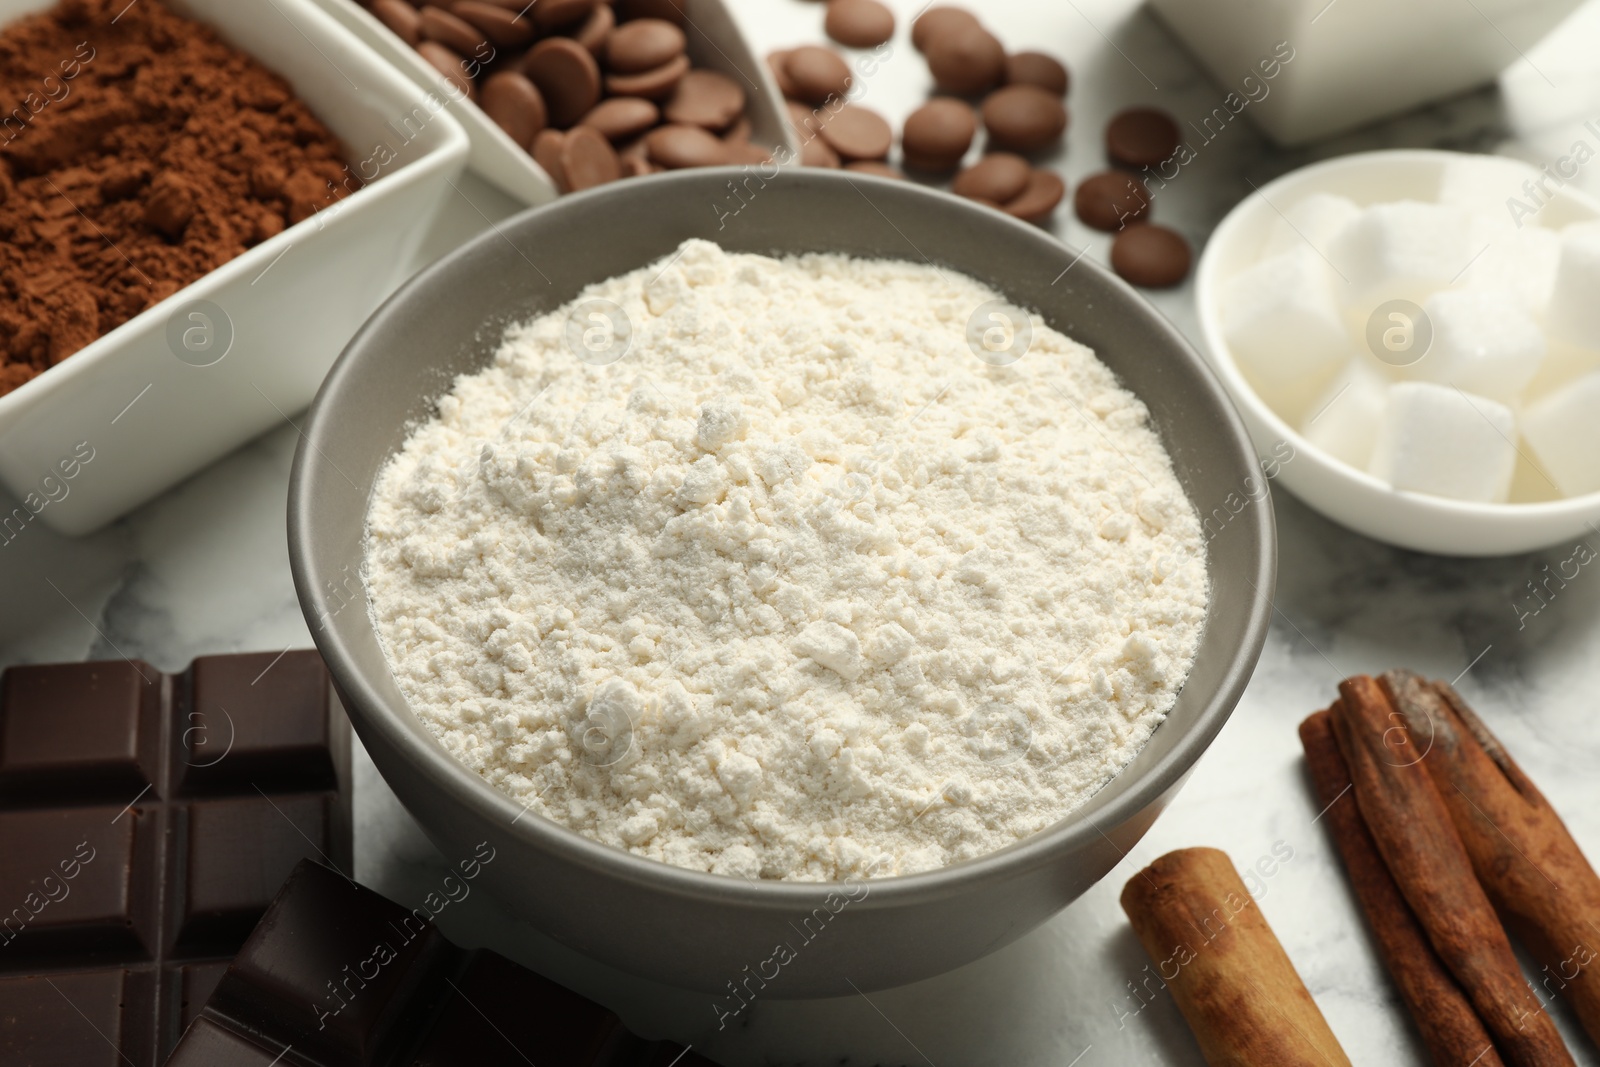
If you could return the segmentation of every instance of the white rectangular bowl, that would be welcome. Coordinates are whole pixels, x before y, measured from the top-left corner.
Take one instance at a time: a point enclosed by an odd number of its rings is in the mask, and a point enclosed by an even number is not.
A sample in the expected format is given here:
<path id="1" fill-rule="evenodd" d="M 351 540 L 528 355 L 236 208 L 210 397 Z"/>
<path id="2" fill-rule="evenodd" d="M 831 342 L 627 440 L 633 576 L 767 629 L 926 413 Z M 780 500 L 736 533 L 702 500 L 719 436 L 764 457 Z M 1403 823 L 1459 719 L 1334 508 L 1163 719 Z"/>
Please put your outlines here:
<path id="1" fill-rule="evenodd" d="M 694 65 L 722 73 L 744 86 L 754 142 L 770 147 L 789 149 L 785 159 L 799 158 L 782 99 L 768 68 L 753 52 L 724 0 L 685 0 L 687 52 Z M 540 205 L 554 199 L 559 192 L 545 171 L 475 104 L 450 96 L 452 111 L 466 130 L 472 145 L 468 166 L 490 183 L 526 205 Z M 314 0 L 319 6 L 422 87 L 446 97 L 445 80 L 439 72 L 355 0 Z"/>
<path id="2" fill-rule="evenodd" d="M 204 22 L 280 75 L 344 144 L 353 165 L 394 155 L 373 182 L 331 207 L 262 243 L 107 334 L 0 399 L 0 481 L 22 505 L 0 518 L 0 547 L 34 519 L 70 536 L 87 533 L 118 517 L 308 405 L 332 362 L 359 326 L 402 279 L 401 272 L 468 156 L 467 135 L 448 113 L 429 113 L 422 92 L 309 0 L 167 0 L 172 10 Z M 52 0 L 0 0 L 0 26 L 50 6 Z M 192 343 L 222 356 L 190 352 L 179 359 L 185 330 Z"/>

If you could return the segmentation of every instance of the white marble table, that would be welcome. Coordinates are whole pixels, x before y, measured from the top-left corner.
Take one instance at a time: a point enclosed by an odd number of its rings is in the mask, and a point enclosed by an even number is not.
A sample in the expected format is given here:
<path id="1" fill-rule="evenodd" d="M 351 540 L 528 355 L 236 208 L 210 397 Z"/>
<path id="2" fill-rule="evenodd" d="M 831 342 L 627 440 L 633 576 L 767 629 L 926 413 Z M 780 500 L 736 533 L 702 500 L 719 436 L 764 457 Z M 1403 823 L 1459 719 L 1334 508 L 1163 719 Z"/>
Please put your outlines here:
<path id="1" fill-rule="evenodd" d="M 1338 677 L 1400 665 L 1454 679 L 1562 812 L 1591 855 L 1600 856 L 1600 726 L 1594 694 L 1600 693 L 1600 577 L 1584 571 L 1534 616 L 1525 584 L 1572 553 L 1572 546 L 1496 561 L 1452 561 L 1396 551 L 1347 532 L 1285 496 L 1277 498 L 1281 566 L 1273 630 L 1248 693 L 1174 805 L 1115 873 L 1050 923 L 989 958 L 933 980 L 864 997 L 808 1002 L 757 1001 L 736 1026 L 718 1034 L 709 997 L 644 982 L 583 959 L 509 917 L 481 892 L 442 916 L 449 936 L 498 949 L 614 1007 L 638 1031 L 685 1040 L 732 1067 L 772 1063 L 1004 1065 L 1200 1064 L 1199 1052 L 1167 994 L 1144 1001 L 1132 992 L 1148 964 L 1116 904 L 1121 885 L 1139 867 L 1170 848 L 1204 844 L 1226 849 L 1241 866 L 1291 851 L 1267 883 L 1261 905 L 1353 1060 L 1362 1065 L 1423 1063 L 1402 1011 L 1375 958 L 1302 776 L 1295 724 L 1328 701 Z M 70 542 L 36 524 L 0 552 L 0 663 L 139 656 L 172 671 L 200 654 L 310 645 L 290 583 L 284 534 L 284 499 L 297 430 L 287 425 L 254 442 L 108 530 Z M 1247 124 L 1234 123 L 1157 199 L 1157 216 L 1200 244 L 1222 214 L 1255 184 L 1313 158 L 1375 146 L 1436 146 L 1513 152 L 1541 162 L 1563 152 L 1600 111 L 1600 3 L 1594 2 L 1502 79 L 1502 92 L 1487 90 L 1300 153 L 1274 152 Z M 1098 141 L 1105 117 L 1129 103 L 1158 103 L 1182 118 L 1207 113 L 1223 94 L 1134 0 L 993 1 L 985 18 L 1010 47 L 1047 47 L 1073 67 L 1073 129 L 1056 163 L 1071 182 L 1103 165 Z M 358 753 L 356 876 L 394 898 L 413 905 L 443 876 L 443 862 L 365 759 Z M 798 0 L 741 0 L 746 27 L 760 50 L 819 37 L 820 6 Z M 926 92 L 926 70 L 901 37 L 894 55 L 868 84 L 866 102 L 899 118 Z M 468 180 L 437 239 L 441 247 L 513 209 L 490 189 Z M 1061 211 L 1055 232 L 1104 262 L 1107 241 Z M 1197 337 L 1187 286 L 1155 301 L 1190 337 Z M 1600 1061 L 1562 1006 L 1552 1011 L 1584 1065 Z M 1600 192 L 1600 166 L 1578 178 Z"/>

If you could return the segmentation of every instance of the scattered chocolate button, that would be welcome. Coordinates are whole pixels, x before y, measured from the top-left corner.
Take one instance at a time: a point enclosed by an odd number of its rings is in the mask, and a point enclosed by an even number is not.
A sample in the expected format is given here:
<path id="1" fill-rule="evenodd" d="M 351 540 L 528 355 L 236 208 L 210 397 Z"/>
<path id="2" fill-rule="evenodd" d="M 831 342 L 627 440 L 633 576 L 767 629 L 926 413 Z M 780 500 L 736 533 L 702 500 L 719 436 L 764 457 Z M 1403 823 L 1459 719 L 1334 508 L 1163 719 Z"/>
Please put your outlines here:
<path id="1" fill-rule="evenodd" d="M 790 50 L 777 50 L 770 53 L 767 58 L 767 62 L 775 83 L 781 95 L 788 100 L 798 99 L 799 91 L 787 71 L 786 65 Z"/>
<path id="2" fill-rule="evenodd" d="M 839 169 L 842 164 L 836 152 L 820 137 L 813 137 L 802 140 L 801 159 L 802 165 L 832 169 Z"/>
<path id="3" fill-rule="evenodd" d="M 1133 168 L 1153 167 L 1169 160 L 1180 144 L 1180 130 L 1175 120 L 1165 112 L 1158 109 L 1139 107 L 1120 111 L 1107 125 L 1105 133 L 1107 155 L 1113 163 Z"/>
<path id="4" fill-rule="evenodd" d="M 657 125 L 660 119 L 660 110 L 655 104 L 646 99 L 634 97 L 613 97 L 602 101 L 579 121 L 578 127 L 590 127 L 600 132 L 613 143 L 620 142 L 639 135 Z"/>
<path id="5" fill-rule="evenodd" d="M 578 191 L 617 180 L 622 176 L 620 160 L 606 137 L 598 130 L 591 127 L 580 125 L 567 132 L 561 147 L 560 165 L 569 190 Z"/>
<path id="6" fill-rule="evenodd" d="M 607 3 L 598 3 L 582 25 L 568 31 L 569 35 L 598 59 L 602 54 L 610 34 L 617 24 L 616 17 L 611 5 Z"/>
<path id="7" fill-rule="evenodd" d="M 1032 169 L 1024 158 L 1010 153 L 999 152 L 986 155 L 975 164 L 958 173 L 952 184 L 952 191 L 961 196 L 989 200 L 997 205 L 1008 202 L 1021 194 L 1027 186 Z"/>
<path id="8" fill-rule="evenodd" d="M 570 191 L 561 163 L 562 149 L 566 136 L 564 132 L 547 128 L 536 135 L 532 143 L 531 153 L 538 164 L 549 176 L 558 189 L 563 192 Z"/>
<path id="9" fill-rule="evenodd" d="M 729 151 L 722 141 L 698 126 L 679 124 L 668 124 L 657 128 L 646 135 L 645 142 L 649 160 L 668 169 L 719 165 L 729 162 Z"/>
<path id="10" fill-rule="evenodd" d="M 453 15 L 470 24 L 479 31 L 497 48 L 516 49 L 526 47 L 531 44 L 536 34 L 536 27 L 531 19 L 514 11 L 480 0 L 456 0 L 450 10 Z"/>
<path id="11" fill-rule="evenodd" d="M 417 9 L 404 0 L 373 0 L 371 7 L 373 15 L 410 46 L 416 47 L 421 40 L 421 18 Z"/>
<path id="12" fill-rule="evenodd" d="M 507 69 L 491 76 L 484 83 L 479 104 L 488 116 L 518 144 L 526 150 L 532 143 L 533 139 L 547 125 L 547 115 L 543 98 L 536 86 L 522 73 Z"/>
<path id="13" fill-rule="evenodd" d="M 914 169 L 938 172 L 946 172 L 955 169 L 970 147 L 977 128 L 977 116 L 972 107 L 963 101 L 949 97 L 937 97 L 918 108 L 905 121 L 902 132 L 902 148 L 906 166 Z"/>
<path id="14" fill-rule="evenodd" d="M 930 8 L 912 22 L 911 35 L 913 46 L 920 52 L 926 52 L 929 42 L 940 36 L 980 31 L 982 27 L 977 17 L 966 9 L 952 6 L 941 5 Z"/>
<path id="15" fill-rule="evenodd" d="M 684 8 L 688 0 L 616 0 L 620 20 L 628 20 L 647 17 L 667 19 L 681 26 L 687 23 L 686 12 Z"/>
<path id="16" fill-rule="evenodd" d="M 743 88 L 731 78 L 718 72 L 707 70 L 691 70 L 683 75 L 661 112 L 668 122 L 697 125 L 713 131 L 724 131 L 744 111 L 745 95 Z"/>
<path id="17" fill-rule="evenodd" d="M 930 38 L 925 51 L 928 67 L 936 85 L 944 92 L 967 96 L 981 94 L 999 84 L 1006 75 L 1006 54 L 999 40 L 982 28 L 956 33 L 942 33 Z"/>
<path id="18" fill-rule="evenodd" d="M 761 165 L 773 163 L 773 151 L 766 147 L 745 139 L 725 139 L 724 143 L 726 147 L 728 158 L 727 162 L 742 165 Z"/>
<path id="19" fill-rule="evenodd" d="M 683 30 L 673 23 L 662 19 L 645 18 L 622 24 L 612 31 L 605 44 L 605 57 L 608 69 L 613 72 L 626 74 L 637 73 L 658 67 L 684 53 L 686 46 L 686 38 Z"/>
<path id="20" fill-rule="evenodd" d="M 1032 85 L 1046 90 L 1058 96 L 1066 96 L 1069 85 L 1069 74 L 1064 65 L 1051 56 L 1038 52 L 1025 51 L 1008 56 L 1006 66 L 1006 85 Z"/>
<path id="21" fill-rule="evenodd" d="M 864 107 L 847 104 L 825 117 L 821 127 L 821 136 L 843 161 L 884 160 L 889 153 L 893 137 L 889 123 L 876 113 Z"/>
<path id="22" fill-rule="evenodd" d="M 851 84 L 850 68 L 843 58 L 829 48 L 807 45 L 791 50 L 784 61 L 785 69 L 799 99 L 818 105 L 825 103 L 832 96 L 845 96 Z"/>
<path id="23" fill-rule="evenodd" d="M 786 107 L 789 119 L 803 141 L 818 138 L 825 117 L 817 111 L 797 101 L 788 101 Z"/>
<path id="24" fill-rule="evenodd" d="M 906 176 L 903 172 L 889 164 L 876 160 L 858 160 L 846 164 L 843 169 L 859 173 L 863 173 L 881 177 L 904 180 Z"/>
<path id="25" fill-rule="evenodd" d="M 466 72 L 465 63 L 462 57 L 446 46 L 435 40 L 425 40 L 417 45 L 417 52 L 468 99 L 476 100 L 477 94 L 476 85 Z"/>
<path id="26" fill-rule="evenodd" d="M 1148 223 L 1140 223 L 1126 228 L 1114 239 L 1111 250 L 1111 263 L 1116 273 L 1132 284 L 1148 288 L 1165 288 L 1177 285 L 1187 276 L 1191 263 L 1191 252 L 1188 244 L 1181 235 L 1168 228 Z"/>
<path id="27" fill-rule="evenodd" d="M 1055 172 L 1041 168 L 1036 168 L 1031 171 L 1026 185 L 1020 194 L 1003 204 L 1003 211 L 1028 222 L 1042 222 L 1050 217 L 1065 195 L 1065 183 Z"/>
<path id="28" fill-rule="evenodd" d="M 740 115 L 722 134 L 724 140 L 750 140 L 753 134 L 753 126 L 747 115 Z"/>
<path id="29" fill-rule="evenodd" d="M 1106 232 L 1114 232 L 1143 218 L 1151 209 L 1151 196 L 1145 184 L 1138 178 L 1122 172 L 1106 171 L 1089 176 L 1080 182 L 1074 197 L 1074 210 L 1084 224 Z"/>
<path id="30" fill-rule="evenodd" d="M 712 1067 L 709 1061 L 676 1045 L 649 1043 L 631 1033 L 611 1011 L 492 952 L 462 950 L 440 935 L 426 906 L 406 908 L 318 864 L 306 861 L 294 869 L 172 1055 L 167 1067 L 268 1067 L 272 1063 L 342 1067 L 395 1064 L 429 1067 L 529 1063 L 547 1067 Z M 450 880 L 467 885 L 496 859 L 493 846 L 485 841 L 457 861 Z"/>
<path id="31" fill-rule="evenodd" d="M 587 18 L 597 3 L 597 0 L 539 0 L 532 7 L 533 18 L 540 29 L 546 31 L 557 30 L 571 26 Z"/>
<path id="32" fill-rule="evenodd" d="M 0 680 L 0 898 L 16 905 L 0 928 L 0 1063 L 106 1065 L 152 1067 L 162 1063 L 272 899 L 279 884 L 302 858 L 318 856 L 351 868 L 350 730 L 320 657 L 312 650 L 199 658 L 185 674 L 166 676 L 141 661 L 119 661 L 10 668 Z"/>
<path id="33" fill-rule="evenodd" d="M 608 93 L 619 96 L 635 96 L 653 100 L 661 100 L 669 96 L 682 78 L 692 68 L 687 55 L 681 55 L 656 68 L 631 75 L 611 74 L 606 75 L 604 85 Z"/>
<path id="34" fill-rule="evenodd" d="M 550 125 L 564 129 L 572 126 L 599 101 L 601 86 L 600 72 L 594 57 L 582 46 L 570 38 L 550 37 L 539 42 L 528 54 L 524 63 L 524 71 L 545 99 Z"/>
<path id="35" fill-rule="evenodd" d="M 888 41 L 893 35 L 895 20 L 892 11 L 878 0 L 829 0 L 824 20 L 824 29 L 828 36 L 843 45 L 856 48 L 871 48 Z"/>
<path id="36" fill-rule="evenodd" d="M 437 41 L 464 57 L 475 57 L 487 54 L 488 43 L 483 33 L 474 26 L 453 14 L 436 6 L 430 5 L 422 8 L 420 14 L 421 33 L 425 39 Z"/>
<path id="37" fill-rule="evenodd" d="M 1067 126 L 1068 114 L 1059 97 L 1044 89 L 1029 85 L 1012 85 L 996 90 L 987 97 L 982 106 L 982 116 L 991 147 L 1020 152 L 1034 152 L 1056 143 Z"/>

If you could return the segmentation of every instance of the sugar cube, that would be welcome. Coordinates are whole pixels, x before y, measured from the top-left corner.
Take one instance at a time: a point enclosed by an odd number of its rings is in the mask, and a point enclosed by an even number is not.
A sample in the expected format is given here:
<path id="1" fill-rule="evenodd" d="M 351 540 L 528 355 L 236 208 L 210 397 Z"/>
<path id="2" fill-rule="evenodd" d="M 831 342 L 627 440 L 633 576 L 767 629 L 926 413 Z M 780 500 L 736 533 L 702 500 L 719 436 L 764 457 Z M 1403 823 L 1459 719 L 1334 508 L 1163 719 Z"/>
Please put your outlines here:
<path id="1" fill-rule="evenodd" d="M 1325 263 L 1311 248 L 1299 248 L 1265 259 L 1230 279 L 1223 288 L 1220 305 L 1224 332 L 1236 360 L 1264 401 L 1281 415 L 1294 422 L 1347 358 L 1351 343 L 1332 294 Z"/>
<path id="2" fill-rule="evenodd" d="M 1345 197 L 1326 193 L 1313 193 L 1293 203 L 1275 221 L 1261 253 L 1264 258 L 1307 245 L 1323 255 L 1327 255 L 1334 239 L 1343 228 L 1361 213 L 1355 202 Z"/>
<path id="3" fill-rule="evenodd" d="M 1473 396 L 1453 387 L 1427 382 L 1399 382 L 1391 386 L 1368 468 L 1371 473 L 1397 489 L 1474 502 L 1503 502 L 1507 499 L 1517 456 L 1514 444 L 1516 426 L 1512 409 L 1491 399 Z"/>
<path id="4" fill-rule="evenodd" d="M 1495 291 L 1444 290 L 1428 298 L 1422 306 L 1432 328 L 1432 343 L 1421 360 L 1407 368 L 1407 376 L 1460 388 L 1466 392 L 1512 404 L 1534 376 L 1546 354 L 1545 339 L 1534 321 L 1510 295 Z"/>
<path id="5" fill-rule="evenodd" d="M 1476 212 L 1489 212 L 1498 222 L 1515 229 L 1518 222 L 1508 206 L 1508 200 L 1524 197 L 1523 183 L 1540 178 L 1537 169 L 1522 161 L 1502 156 L 1469 154 L 1462 154 L 1449 159 L 1442 168 L 1437 199 L 1440 204 L 1457 206 Z"/>
<path id="6" fill-rule="evenodd" d="M 1366 469 L 1387 401 L 1390 381 L 1386 374 L 1376 368 L 1374 360 L 1356 354 L 1311 407 L 1300 427 L 1302 433 L 1310 442 L 1342 461 L 1360 469 Z"/>
<path id="7" fill-rule="evenodd" d="M 1563 494 L 1570 497 L 1600 491 L 1600 372 L 1596 372 L 1550 394 L 1523 410 L 1521 420 L 1521 431 L 1538 463 Z"/>
<path id="8" fill-rule="evenodd" d="M 1558 233 L 1547 228 L 1530 224 L 1520 229 L 1511 229 L 1493 233 L 1486 238 L 1489 246 L 1473 261 L 1460 282 L 1461 288 L 1479 291 L 1500 291 L 1512 296 L 1530 315 L 1541 316 L 1549 303 L 1560 257 L 1561 241 Z"/>
<path id="9" fill-rule="evenodd" d="M 1405 201 L 1368 206 L 1337 234 L 1328 255 L 1344 284 L 1339 294 L 1344 305 L 1359 317 L 1364 317 L 1380 304 L 1391 299 L 1404 299 L 1419 303 L 1432 292 L 1450 286 L 1460 277 L 1482 246 L 1472 247 L 1468 212 L 1457 206 Z"/>
<path id="10" fill-rule="evenodd" d="M 1545 324 L 1551 336 L 1585 349 L 1600 349 L 1600 223 L 1584 223 L 1571 226 L 1562 231 L 1560 256 Z"/>

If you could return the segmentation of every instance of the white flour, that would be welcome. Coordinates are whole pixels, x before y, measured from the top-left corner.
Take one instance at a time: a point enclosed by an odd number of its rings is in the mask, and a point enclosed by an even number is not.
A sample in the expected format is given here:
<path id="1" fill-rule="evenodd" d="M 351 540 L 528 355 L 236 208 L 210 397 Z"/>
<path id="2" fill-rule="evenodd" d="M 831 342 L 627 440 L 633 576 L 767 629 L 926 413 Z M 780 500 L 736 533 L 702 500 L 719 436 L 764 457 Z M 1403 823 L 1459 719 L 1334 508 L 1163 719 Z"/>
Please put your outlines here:
<path id="1" fill-rule="evenodd" d="M 565 310 L 510 330 L 490 369 L 461 378 L 381 475 L 370 513 L 365 577 L 388 661 L 411 708 L 452 754 L 534 812 L 629 852 L 685 867 L 750 877 L 812 880 L 924 871 L 1004 847 L 1064 817 L 1134 756 L 1170 707 L 1192 663 L 1208 600 L 1201 529 L 1138 402 L 1088 350 L 1033 319 L 1031 350 L 1008 367 L 980 361 L 966 343 L 967 318 L 995 294 L 966 277 L 910 263 L 813 256 L 779 261 L 689 241 L 675 258 L 590 288 L 579 299 L 614 301 L 633 324 L 627 356 L 606 367 L 580 361 L 569 347 Z"/>

